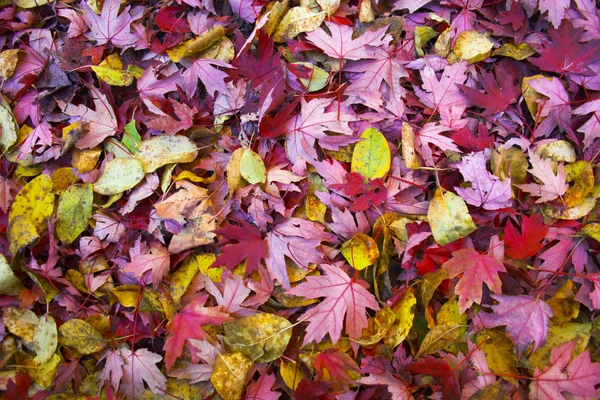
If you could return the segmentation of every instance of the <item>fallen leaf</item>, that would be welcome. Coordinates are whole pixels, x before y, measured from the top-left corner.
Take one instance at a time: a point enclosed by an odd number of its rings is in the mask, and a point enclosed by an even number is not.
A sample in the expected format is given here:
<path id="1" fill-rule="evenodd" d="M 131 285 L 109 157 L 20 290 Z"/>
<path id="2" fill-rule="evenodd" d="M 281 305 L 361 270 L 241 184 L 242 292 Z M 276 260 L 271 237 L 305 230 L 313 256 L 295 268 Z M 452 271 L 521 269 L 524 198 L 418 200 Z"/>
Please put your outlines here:
<path id="1" fill-rule="evenodd" d="M 430 203 L 427 217 L 434 237 L 437 243 L 441 245 L 445 245 L 466 236 L 470 233 L 474 231 L 476 227 L 470 215 L 463 199 L 456 195 L 450 192 L 443 192 L 439 188 Z"/>
<path id="2" fill-rule="evenodd" d="M 145 175 L 141 161 L 134 158 L 114 158 L 106 163 L 102 174 L 98 180 L 93 184 L 93 188 L 94 192 L 104 195 L 116 195 L 132 188 L 142 181 Z"/>

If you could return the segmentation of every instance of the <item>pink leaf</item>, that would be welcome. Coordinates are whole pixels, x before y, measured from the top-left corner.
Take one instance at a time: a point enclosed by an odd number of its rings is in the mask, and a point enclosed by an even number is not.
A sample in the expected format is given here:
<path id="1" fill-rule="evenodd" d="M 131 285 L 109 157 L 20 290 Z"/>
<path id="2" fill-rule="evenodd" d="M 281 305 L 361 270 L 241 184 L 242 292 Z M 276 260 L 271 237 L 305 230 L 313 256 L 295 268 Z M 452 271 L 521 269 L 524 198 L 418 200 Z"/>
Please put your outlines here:
<path id="1" fill-rule="evenodd" d="M 263 374 L 259 376 L 257 381 L 252 383 L 248 385 L 245 398 L 247 400 L 277 400 L 281 396 L 280 392 L 273 391 L 271 390 L 276 380 L 275 375 L 269 374 Z"/>
<path id="2" fill-rule="evenodd" d="M 124 266 L 123 271 L 133 273 L 134 277 L 140 277 L 147 271 L 152 271 L 152 281 L 154 288 L 157 288 L 163 278 L 170 270 L 170 261 L 169 254 L 166 248 L 159 243 L 155 243 L 152 247 L 149 254 L 144 254 L 134 257 L 131 262 Z"/>
<path id="3" fill-rule="evenodd" d="M 97 15 L 89 6 L 86 2 L 81 3 L 85 13 L 81 16 L 90 29 L 90 32 L 85 35 L 91 40 L 95 40 L 97 45 L 104 45 L 110 42 L 119 47 L 125 47 L 133 45 L 140 37 L 130 32 L 130 26 L 132 22 L 142 17 L 142 12 L 140 11 L 133 16 L 129 14 L 130 6 L 126 7 L 119 16 L 119 10 L 121 3 L 119 0 L 107 0 L 103 3 L 101 15 Z"/>
<path id="4" fill-rule="evenodd" d="M 136 350 L 135 353 L 128 349 L 123 348 L 118 351 L 124 363 L 122 368 L 123 370 L 122 380 L 120 388 L 120 392 L 128 399 L 138 399 L 144 391 L 144 382 L 153 393 L 158 394 L 163 394 L 166 389 L 166 382 L 167 380 L 156 365 L 162 358 L 160 355 L 153 353 L 144 348 Z"/>
<path id="5" fill-rule="evenodd" d="M 543 301 L 530 296 L 509 296 L 492 294 L 491 297 L 498 301 L 500 304 L 489 306 L 493 309 L 494 313 L 488 313 L 480 312 L 478 315 L 486 327 L 507 326 L 507 333 L 515 343 L 519 354 L 526 350 L 527 346 L 534 343 L 533 350 L 541 346 L 547 337 L 549 330 L 549 320 L 553 315 L 552 309 Z"/>
<path id="6" fill-rule="evenodd" d="M 556 174 L 554 172 L 551 163 L 545 159 L 540 158 L 536 153 L 530 151 L 529 156 L 532 167 L 528 171 L 543 183 L 539 184 L 534 183 L 518 185 L 520 189 L 540 198 L 536 200 L 536 203 L 541 203 L 553 200 L 565 194 L 569 186 L 566 182 L 566 174 L 564 164 L 559 164 Z"/>
<path id="7" fill-rule="evenodd" d="M 288 291 L 289 294 L 300 296 L 311 299 L 325 297 L 325 299 L 315 307 L 305 312 L 302 317 L 307 319 L 309 323 L 304 340 L 304 345 L 313 341 L 320 342 L 328 332 L 334 345 L 340 339 L 345 318 L 345 330 L 350 337 L 356 339 L 361 337 L 363 329 L 367 327 L 366 307 L 378 311 L 379 307 L 374 296 L 358 282 L 354 282 L 338 265 L 323 264 L 319 266 L 325 271 L 326 275 L 316 276 L 308 276 L 306 281 Z"/>

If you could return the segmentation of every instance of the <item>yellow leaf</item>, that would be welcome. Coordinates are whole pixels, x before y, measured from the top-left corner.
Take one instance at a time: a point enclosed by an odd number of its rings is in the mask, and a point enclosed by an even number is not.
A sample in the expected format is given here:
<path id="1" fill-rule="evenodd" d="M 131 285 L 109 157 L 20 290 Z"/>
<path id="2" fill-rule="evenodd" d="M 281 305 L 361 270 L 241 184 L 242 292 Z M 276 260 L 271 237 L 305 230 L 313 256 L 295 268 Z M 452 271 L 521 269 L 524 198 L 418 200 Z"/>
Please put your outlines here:
<path id="1" fill-rule="evenodd" d="M 582 231 L 586 236 L 590 237 L 599 242 L 600 242 L 600 223 L 595 222 L 587 224 Z"/>
<path id="2" fill-rule="evenodd" d="M 575 301 L 576 289 L 572 281 L 568 279 L 554 294 L 546 303 L 553 309 L 553 316 L 551 319 L 553 323 L 560 325 L 578 317 L 580 304 L 579 302 Z"/>
<path id="3" fill-rule="evenodd" d="M 39 324 L 36 326 L 34 334 L 33 344 L 37 354 L 37 359 L 41 365 L 49 361 L 50 361 L 56 350 L 58 342 L 57 335 L 57 329 L 55 321 L 53 317 L 48 315 L 45 315 L 39 318 Z"/>
<path id="4" fill-rule="evenodd" d="M 138 144 L 138 149 L 134 157 L 142 163 L 144 173 L 150 173 L 167 164 L 185 163 L 194 161 L 198 154 L 198 150 L 195 144 L 187 136 L 177 135 L 173 136 L 163 135 L 161 136 L 156 136 L 148 140 L 143 141 Z"/>
<path id="5" fill-rule="evenodd" d="M 273 36 L 273 40 L 277 42 L 283 42 L 287 39 L 293 39 L 300 33 L 313 31 L 319 27 L 327 16 L 325 12 L 314 13 L 310 8 L 304 7 L 292 7 L 285 15 L 278 26 Z"/>
<path id="6" fill-rule="evenodd" d="M 436 316 L 436 321 L 438 325 L 442 325 L 450 323 L 455 323 L 460 325 L 459 332 L 459 337 L 463 337 L 467 331 L 467 327 L 468 319 L 467 314 L 463 313 L 463 314 L 460 313 L 457 299 L 452 299 L 443 304 Z M 452 343 L 445 347 L 449 352 L 455 353 L 459 350 L 457 344 L 458 343 Z"/>
<path id="7" fill-rule="evenodd" d="M 33 8 L 51 3 L 54 0 L 12 0 L 13 3 L 18 6 L 22 8 L 27 8 L 25 9 Z"/>
<path id="8" fill-rule="evenodd" d="M 502 376 L 502 378 L 516 385 L 518 384 L 518 380 L 512 376 L 520 375 L 517 369 L 517 357 L 514 351 L 515 346 L 513 342 L 507 337 L 505 333 L 498 329 L 484 329 L 478 333 L 476 340 L 479 347 L 484 353 L 490 370 L 495 373 Z"/>
<path id="9" fill-rule="evenodd" d="M 240 161 L 240 173 L 243 178 L 251 184 L 266 183 L 266 169 L 263 161 L 260 156 L 251 149 L 247 148 L 242 155 Z"/>
<path id="10" fill-rule="evenodd" d="M 225 36 L 219 39 L 211 46 L 207 49 L 200 52 L 195 55 L 196 58 L 201 58 L 219 60 L 223 61 L 228 62 L 232 61 L 235 57 L 235 48 L 233 43 L 230 39 Z"/>
<path id="11" fill-rule="evenodd" d="M 384 342 L 389 348 L 394 348 L 404 341 L 413 325 L 415 313 L 416 299 L 412 288 L 408 288 L 401 298 L 392 308 L 395 313 L 396 318 L 393 324 L 385 335 Z"/>
<path id="12" fill-rule="evenodd" d="M 39 318 L 30 310 L 13 307 L 9 307 L 4 310 L 2 320 L 9 332 L 19 337 L 28 342 L 32 342 L 34 338 L 36 326 L 39 324 Z"/>
<path id="13" fill-rule="evenodd" d="M 240 352 L 245 356 L 254 361 L 259 363 L 268 362 L 278 359 L 284 352 L 288 344 L 292 334 L 292 324 L 286 319 L 273 314 L 263 313 L 259 313 L 254 315 L 236 320 L 223 325 L 225 335 L 224 340 L 225 348 L 231 352 Z"/>
<path id="14" fill-rule="evenodd" d="M 354 148 L 351 166 L 351 171 L 360 173 L 367 179 L 373 179 L 382 178 L 386 176 L 390 168 L 391 162 L 391 154 L 389 146 L 385 137 L 376 128 L 368 128 L 362 133 L 361 138 L 363 140 L 357 143 Z"/>
<path id="15" fill-rule="evenodd" d="M 6 50 L 0 53 L 0 78 L 5 80 L 11 77 L 14 73 L 16 69 L 17 65 L 19 61 L 18 53 L 25 53 L 19 49 L 12 49 L 10 50 Z"/>
<path id="16" fill-rule="evenodd" d="M 116 195 L 132 188 L 142 181 L 145 175 L 143 169 L 142 164 L 138 159 L 132 158 L 114 158 L 106 163 L 103 173 L 100 177 L 94 184 L 93 188 L 95 192 L 104 195 Z"/>
<path id="17" fill-rule="evenodd" d="M 438 325 L 427 333 L 423 340 L 420 348 L 416 355 L 416 358 L 420 358 L 421 356 L 435 353 L 453 344 L 461 338 L 461 326 L 450 321 L 448 324 Z"/>
<path id="18" fill-rule="evenodd" d="M 98 65 L 100 66 L 91 66 L 92 69 L 96 74 L 99 79 L 112 86 L 128 86 L 132 84 L 134 77 L 131 73 L 126 70 L 116 69 Z"/>
<path id="19" fill-rule="evenodd" d="M 522 87 L 521 87 L 523 96 L 531 116 L 535 119 L 537 116 L 539 103 L 538 100 L 542 100 L 546 98 L 545 96 L 539 93 L 529 85 L 530 81 L 544 79 L 551 81 L 553 79 L 539 74 L 532 76 L 523 78 Z M 544 117 L 539 118 L 539 122 L 541 122 L 546 118 Z"/>
<path id="20" fill-rule="evenodd" d="M 34 361 L 30 366 L 33 367 L 30 371 L 31 374 L 36 383 L 43 388 L 46 389 L 50 386 L 54 378 L 54 376 L 62 360 L 60 356 L 54 353 L 51 357 L 46 363 L 40 364 Z"/>
<path id="21" fill-rule="evenodd" d="M 384 306 L 376 314 L 374 318 L 369 319 L 369 327 L 366 332 L 364 330 L 362 337 L 355 341 L 365 348 L 371 348 L 384 338 L 387 332 L 392 326 L 396 319 L 396 316 L 393 310 Z"/>
<path id="22" fill-rule="evenodd" d="M 299 364 L 292 360 L 288 361 L 286 360 L 282 360 L 280 366 L 280 374 L 284 382 L 290 389 L 295 390 L 299 384 L 301 380 L 306 378 L 306 375 L 303 369 Z"/>
<path id="23" fill-rule="evenodd" d="M 470 30 L 461 32 L 456 39 L 454 48 L 454 52 L 456 53 L 457 57 L 463 60 L 467 60 L 469 63 L 473 63 L 485 60 L 491 53 L 493 46 L 493 42 L 489 39 L 488 35 L 480 33 L 474 30 Z"/>
<path id="24" fill-rule="evenodd" d="M 179 268 L 171 275 L 169 287 L 173 301 L 177 303 L 181 298 L 196 275 L 198 273 L 199 269 L 196 262 L 196 255 L 194 254 L 189 255 Z"/>
<path id="25" fill-rule="evenodd" d="M 267 12 L 271 12 L 270 13 L 266 22 L 263 28 L 268 35 L 272 36 L 283 19 L 288 10 L 289 0 L 283 0 L 276 2 L 270 2 L 267 7 Z"/>
<path id="26" fill-rule="evenodd" d="M 183 171 L 177 176 L 173 177 L 173 181 L 177 181 L 179 180 L 186 179 L 196 183 L 211 183 L 215 180 L 217 175 L 215 174 L 214 174 L 207 178 L 199 177 L 197 175 L 190 171 Z"/>
<path id="27" fill-rule="evenodd" d="M 419 56 L 423 57 L 424 53 L 422 49 L 423 46 L 432 39 L 438 36 L 438 32 L 432 28 L 428 26 L 417 26 L 415 29 L 415 34 L 414 38 L 416 51 Z M 404 126 L 407 123 L 403 123 Z"/>
<path id="28" fill-rule="evenodd" d="M 568 207 L 574 207 L 580 205 L 585 201 L 586 197 L 592 193 L 594 187 L 595 179 L 593 169 L 590 163 L 583 161 L 577 161 L 566 166 L 567 178 L 570 181 L 574 181 L 574 183 L 567 191 L 564 196 L 565 205 Z"/>
<path id="29" fill-rule="evenodd" d="M 13 296 L 18 295 L 24 287 L 19 279 L 15 275 L 3 254 L 0 254 L 0 295 L 4 295 Z"/>
<path id="30" fill-rule="evenodd" d="M 232 197 L 236 190 L 241 188 L 245 186 L 244 180 L 241 174 L 240 169 L 240 164 L 242 156 L 245 152 L 245 148 L 242 147 L 237 149 L 232 153 L 226 168 L 227 176 L 227 180 L 230 193 Z"/>
<path id="31" fill-rule="evenodd" d="M 577 160 L 577 156 L 574 147 L 568 141 L 564 140 L 556 140 L 550 143 L 542 145 L 536 150 L 536 154 L 542 158 L 550 158 L 554 161 L 561 162 L 567 162 L 571 163 Z"/>
<path id="32" fill-rule="evenodd" d="M 79 179 L 73 172 L 73 167 L 62 167 L 55 170 L 52 176 L 53 187 L 52 192 L 56 194 L 61 192 L 65 190 L 78 181 Z"/>
<path id="33" fill-rule="evenodd" d="M 421 306 L 426 309 L 434 293 L 437 288 L 444 280 L 448 279 L 448 272 L 444 269 L 439 269 L 439 270 L 426 273 L 423 278 L 421 285 L 420 296 L 421 294 Z"/>
<path id="34" fill-rule="evenodd" d="M 550 205 L 546 205 L 542 210 L 542 213 L 546 216 L 553 218 L 567 220 L 576 220 L 583 217 L 587 216 L 594 208 L 596 204 L 596 197 L 589 196 L 584 199 L 581 203 L 576 206 L 568 208 L 560 207 L 561 206 L 554 207 Z"/>
<path id="35" fill-rule="evenodd" d="M 503 56 L 512 58 L 518 60 L 523 60 L 535 54 L 537 52 L 526 43 L 523 43 L 519 45 L 515 45 L 514 43 L 505 43 L 499 48 L 493 51 L 492 56 Z"/>
<path id="36" fill-rule="evenodd" d="M 225 35 L 225 31 L 222 26 L 218 25 L 194 39 L 188 40 L 168 50 L 167 53 L 172 62 L 178 62 L 187 57 L 194 55 L 194 54 L 208 49 L 209 48 Z"/>
<path id="37" fill-rule="evenodd" d="M 92 217 L 93 192 L 91 183 L 82 185 L 74 185 L 60 195 L 57 211 L 57 216 L 56 231 L 59 238 L 64 244 L 71 244 L 88 226 L 88 219 Z"/>
<path id="38" fill-rule="evenodd" d="M 376 242 L 370 237 L 362 233 L 356 233 L 353 238 L 342 244 L 341 252 L 351 266 L 358 270 L 361 270 L 374 263 L 378 259 L 380 254 Z"/>
<path id="39" fill-rule="evenodd" d="M 317 222 L 325 223 L 325 216 L 327 209 L 326 205 L 321 202 L 317 196 L 313 195 L 307 195 L 305 204 L 306 216 L 311 220 Z"/>
<path id="40" fill-rule="evenodd" d="M 94 353 L 103 349 L 106 344 L 101 334 L 94 329 L 87 321 L 75 318 L 67 321 L 58 329 L 58 340 L 61 345 L 66 347 L 73 351 L 84 355 Z"/>
<path id="41" fill-rule="evenodd" d="M 325 12 L 327 16 L 331 16 L 336 12 L 340 5 L 340 0 L 316 0 L 317 4 L 321 7 L 321 10 Z"/>
<path id="42" fill-rule="evenodd" d="M 212 374 L 210 379 L 217 393 L 225 400 L 240 400 L 245 387 L 246 375 L 253 366 L 253 362 L 241 353 L 236 352 L 234 353 L 218 354 L 216 358 Z"/>
<path id="43" fill-rule="evenodd" d="M 359 4 L 359 21 L 362 23 L 366 23 L 373 22 L 375 18 L 375 15 L 372 6 L 371 0 L 362 0 Z"/>
<path id="44" fill-rule="evenodd" d="M 476 227 L 468 211 L 468 209 L 463 199 L 455 194 L 450 192 L 443 193 L 439 187 L 430 203 L 427 217 L 434 237 L 437 243 L 442 246 L 464 237 L 474 231 Z"/>
<path id="45" fill-rule="evenodd" d="M 412 126 L 405 122 L 402 122 L 402 153 L 406 166 L 411 169 L 416 169 L 420 168 L 420 163 L 415 151 L 414 142 L 415 135 Z"/>
<path id="46" fill-rule="evenodd" d="M 502 145 L 498 151 L 494 150 L 492 151 L 491 162 L 493 173 L 504 180 L 509 177 L 511 178 L 513 184 L 521 184 L 525 182 L 528 173 L 529 163 L 523 151 L 517 147 L 511 147 L 506 150 Z"/>
<path id="47" fill-rule="evenodd" d="M 83 150 L 75 149 L 72 151 L 71 165 L 78 170 L 78 172 L 83 174 L 92 171 L 95 167 L 103 150 L 99 147 L 95 147 L 97 148 Z"/>

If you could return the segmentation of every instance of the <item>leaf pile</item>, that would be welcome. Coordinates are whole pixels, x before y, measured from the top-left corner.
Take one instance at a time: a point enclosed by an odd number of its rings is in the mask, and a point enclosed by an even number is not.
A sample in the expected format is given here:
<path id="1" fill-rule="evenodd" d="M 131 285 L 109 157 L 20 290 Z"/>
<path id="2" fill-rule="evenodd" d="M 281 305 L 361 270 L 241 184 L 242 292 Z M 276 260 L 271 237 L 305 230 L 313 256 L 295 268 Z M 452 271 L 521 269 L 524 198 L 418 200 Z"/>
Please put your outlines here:
<path id="1" fill-rule="evenodd" d="M 128 0 L 6 0 L 0 2 L 0 375 L 0 391 L 6 399 L 259 399 L 598 398 L 600 385 L 600 226 L 597 202 L 600 192 L 600 11 L 592 0 L 441 0 L 190 0 L 133 2 Z"/>

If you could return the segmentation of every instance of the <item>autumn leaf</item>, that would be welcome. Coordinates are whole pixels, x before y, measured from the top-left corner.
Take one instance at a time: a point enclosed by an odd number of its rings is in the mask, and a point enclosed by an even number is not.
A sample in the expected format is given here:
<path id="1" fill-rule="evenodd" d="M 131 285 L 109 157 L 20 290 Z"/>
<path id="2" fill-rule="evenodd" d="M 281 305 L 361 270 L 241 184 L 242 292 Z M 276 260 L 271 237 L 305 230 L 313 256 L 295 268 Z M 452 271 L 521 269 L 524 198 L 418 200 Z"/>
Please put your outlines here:
<path id="1" fill-rule="evenodd" d="M 328 332 L 334 344 L 339 340 L 343 328 L 342 324 L 345 319 L 346 333 L 352 338 L 358 339 L 362 334 L 362 330 L 367 327 L 366 308 L 378 311 L 379 307 L 374 296 L 358 283 L 352 282 L 345 272 L 336 265 L 324 264 L 320 266 L 327 274 L 315 277 L 309 276 L 306 281 L 288 291 L 289 294 L 310 298 L 325 297 L 325 300 L 320 303 L 313 309 L 306 311 L 303 316 L 309 323 L 304 340 L 304 344 L 309 344 L 312 340 L 319 342 Z"/>

